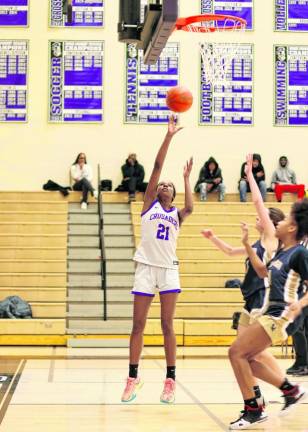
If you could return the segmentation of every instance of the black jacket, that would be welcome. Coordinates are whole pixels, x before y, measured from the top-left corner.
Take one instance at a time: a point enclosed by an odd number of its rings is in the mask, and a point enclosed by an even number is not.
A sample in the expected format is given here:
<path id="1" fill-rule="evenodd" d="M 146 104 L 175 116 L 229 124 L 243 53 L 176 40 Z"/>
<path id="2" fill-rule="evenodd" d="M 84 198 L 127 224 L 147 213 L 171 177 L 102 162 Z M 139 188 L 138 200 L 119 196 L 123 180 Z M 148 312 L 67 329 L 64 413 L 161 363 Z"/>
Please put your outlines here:
<path id="1" fill-rule="evenodd" d="M 121 167 L 123 178 L 128 178 L 135 177 L 137 178 L 137 182 L 138 184 L 143 182 L 145 174 L 143 166 L 136 161 L 134 165 L 129 164 L 128 160 L 126 160 L 126 163 Z"/>
<path id="2" fill-rule="evenodd" d="M 253 159 L 259 161 L 259 163 L 258 167 L 254 168 L 252 168 L 253 175 L 255 179 L 256 182 L 258 183 L 265 180 L 265 171 L 261 161 L 261 156 L 258 154 L 253 154 Z M 242 164 L 241 171 L 241 179 L 242 179 L 246 180 L 245 168 L 246 162 Z M 263 172 L 263 175 L 259 177 L 257 175 L 258 172 Z"/>
<path id="3" fill-rule="evenodd" d="M 213 182 L 214 179 L 221 178 L 221 183 L 223 182 L 222 173 L 222 172 L 216 160 L 212 157 L 210 157 L 205 163 L 203 167 L 201 169 L 199 175 L 199 177 L 194 189 L 195 192 L 199 192 L 199 185 L 202 183 L 214 184 L 213 191 L 218 185 Z M 210 162 L 215 164 L 215 169 L 211 172 L 209 169 Z"/>

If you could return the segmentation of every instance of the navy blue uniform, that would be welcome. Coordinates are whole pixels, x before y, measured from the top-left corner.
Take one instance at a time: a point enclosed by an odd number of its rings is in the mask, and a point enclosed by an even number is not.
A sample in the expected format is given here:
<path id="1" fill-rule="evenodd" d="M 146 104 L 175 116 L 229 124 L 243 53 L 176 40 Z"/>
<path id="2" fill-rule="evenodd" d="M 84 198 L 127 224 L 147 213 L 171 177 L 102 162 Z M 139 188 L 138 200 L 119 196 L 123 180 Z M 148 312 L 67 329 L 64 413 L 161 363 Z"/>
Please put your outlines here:
<path id="1" fill-rule="evenodd" d="M 250 313 L 254 309 L 261 309 L 264 303 L 265 291 L 265 280 L 259 277 L 253 267 L 249 259 L 247 257 L 246 262 L 246 272 L 244 280 L 241 286 L 241 291 L 245 301 L 244 309 Z M 260 260 L 266 264 L 266 250 L 262 245 L 260 240 L 256 241 L 252 246 Z"/>
<path id="2" fill-rule="evenodd" d="M 269 272 L 269 281 L 270 285 L 269 306 L 265 314 L 278 318 L 283 316 L 287 309 L 288 304 L 292 303 L 302 298 L 306 290 L 304 283 L 308 278 L 308 250 L 301 245 L 297 245 L 287 250 L 280 249 L 268 266 Z M 301 317 L 299 317 L 291 324 L 286 329 L 289 335 L 294 333 L 300 324 Z"/>

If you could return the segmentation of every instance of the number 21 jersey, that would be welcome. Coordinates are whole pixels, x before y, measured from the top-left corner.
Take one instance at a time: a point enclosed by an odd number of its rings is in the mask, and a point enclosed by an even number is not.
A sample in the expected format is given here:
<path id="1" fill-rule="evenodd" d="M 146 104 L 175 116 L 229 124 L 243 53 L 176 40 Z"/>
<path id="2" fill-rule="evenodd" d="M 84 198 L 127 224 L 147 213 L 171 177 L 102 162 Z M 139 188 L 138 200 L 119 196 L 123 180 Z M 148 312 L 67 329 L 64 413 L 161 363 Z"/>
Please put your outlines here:
<path id="1" fill-rule="evenodd" d="M 178 269 L 178 260 L 176 255 L 177 239 L 179 232 L 180 225 L 179 220 L 178 210 L 175 206 L 167 210 L 164 209 L 157 199 L 151 205 L 149 209 L 141 214 L 141 239 L 135 254 L 134 257 L 134 261 L 153 266 L 174 269 Z"/>

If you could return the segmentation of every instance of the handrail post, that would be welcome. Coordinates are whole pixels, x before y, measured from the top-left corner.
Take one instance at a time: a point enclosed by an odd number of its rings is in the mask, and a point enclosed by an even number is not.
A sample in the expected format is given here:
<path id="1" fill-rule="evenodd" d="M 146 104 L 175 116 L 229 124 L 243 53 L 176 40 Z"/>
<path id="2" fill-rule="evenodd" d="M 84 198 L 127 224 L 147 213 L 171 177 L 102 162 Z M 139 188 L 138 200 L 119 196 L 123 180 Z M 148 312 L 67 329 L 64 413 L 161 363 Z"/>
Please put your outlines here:
<path id="1" fill-rule="evenodd" d="M 103 232 L 104 230 L 103 207 L 101 184 L 101 175 L 100 166 L 98 163 L 98 206 L 99 228 L 100 249 L 101 253 L 101 288 L 103 291 L 103 318 L 105 322 L 107 319 L 107 292 L 106 271 L 106 260 L 105 249 L 104 236 Z"/>

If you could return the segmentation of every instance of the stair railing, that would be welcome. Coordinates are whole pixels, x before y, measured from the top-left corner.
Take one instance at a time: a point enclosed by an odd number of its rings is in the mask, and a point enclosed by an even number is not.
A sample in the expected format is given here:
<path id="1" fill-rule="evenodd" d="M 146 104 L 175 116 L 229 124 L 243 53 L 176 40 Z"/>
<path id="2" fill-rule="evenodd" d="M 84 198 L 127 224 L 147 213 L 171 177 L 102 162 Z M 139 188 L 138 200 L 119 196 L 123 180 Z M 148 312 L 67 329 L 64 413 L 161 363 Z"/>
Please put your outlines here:
<path id="1" fill-rule="evenodd" d="M 107 288 L 106 267 L 106 257 L 104 237 L 104 228 L 103 205 L 102 195 L 101 180 L 101 171 L 99 163 L 98 165 L 98 206 L 99 228 L 99 236 L 101 256 L 101 287 L 103 291 L 103 318 L 105 322 L 107 319 Z"/>

